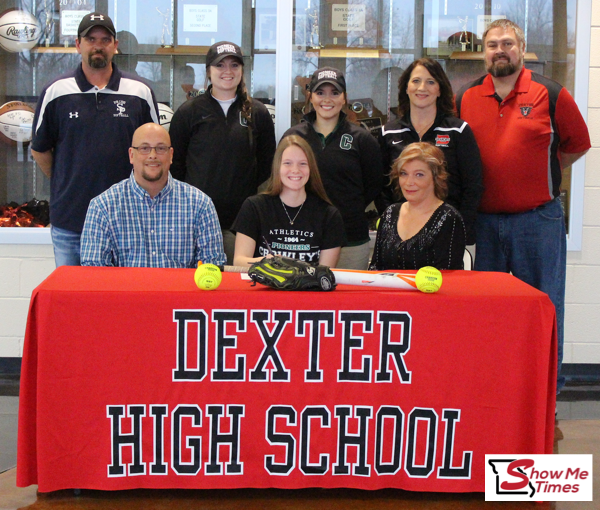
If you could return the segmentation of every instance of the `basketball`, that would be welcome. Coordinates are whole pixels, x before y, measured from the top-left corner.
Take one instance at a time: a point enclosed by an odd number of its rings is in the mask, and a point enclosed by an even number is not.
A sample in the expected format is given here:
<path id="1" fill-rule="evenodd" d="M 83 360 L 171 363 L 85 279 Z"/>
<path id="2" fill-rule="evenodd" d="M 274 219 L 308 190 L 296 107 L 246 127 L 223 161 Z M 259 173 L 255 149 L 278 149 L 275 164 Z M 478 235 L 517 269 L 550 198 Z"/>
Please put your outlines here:
<path id="1" fill-rule="evenodd" d="M 34 117 L 34 110 L 25 103 L 18 101 L 12 101 L 0 106 L 0 139 L 6 144 L 15 146 L 17 142 L 24 143 L 30 142 L 32 138 L 32 125 Z"/>
<path id="2" fill-rule="evenodd" d="M 0 46 L 4 49 L 10 52 L 16 53 L 33 48 L 37 43 L 41 36 L 41 26 L 39 22 L 33 15 L 26 11 L 20 10 L 10 10 L 4 12 L 0 17 Z"/>
<path id="3" fill-rule="evenodd" d="M 173 116 L 174 112 L 170 107 L 162 103 L 158 103 L 159 119 L 160 125 L 164 127 L 168 133 L 170 126 L 171 120 Z"/>

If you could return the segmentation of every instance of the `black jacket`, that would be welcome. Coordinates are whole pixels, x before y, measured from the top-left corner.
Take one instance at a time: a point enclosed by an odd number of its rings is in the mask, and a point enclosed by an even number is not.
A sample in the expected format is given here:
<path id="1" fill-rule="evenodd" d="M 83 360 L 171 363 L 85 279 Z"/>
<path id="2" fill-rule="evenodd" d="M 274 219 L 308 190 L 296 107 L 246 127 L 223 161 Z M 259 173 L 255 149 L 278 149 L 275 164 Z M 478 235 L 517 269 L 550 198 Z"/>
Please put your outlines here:
<path id="1" fill-rule="evenodd" d="M 350 245 L 368 241 L 369 237 L 368 221 L 364 209 L 381 192 L 383 185 L 383 168 L 381 162 L 381 154 L 376 140 L 369 131 L 348 121 L 344 113 L 341 113 L 341 121 L 336 130 L 330 134 L 324 145 L 321 136 L 315 131 L 313 126 L 316 116 L 315 112 L 311 112 L 304 117 L 302 122 L 285 132 L 284 137 L 290 135 L 298 135 L 307 140 L 315 155 L 322 180 L 328 197 L 341 213 L 344 223 L 347 241 Z"/>
<path id="2" fill-rule="evenodd" d="M 433 124 L 420 140 L 408 116 L 387 123 L 382 130 L 382 155 L 385 172 L 389 174 L 392 164 L 406 146 L 412 143 L 421 141 L 430 143 L 440 148 L 445 156 L 448 173 L 448 195 L 445 201 L 461 212 L 467 232 L 467 244 L 473 244 L 475 240 L 474 225 L 478 207 L 483 191 L 481 159 L 478 146 L 470 126 L 465 121 L 439 112 Z M 381 214 L 392 203 L 401 199 L 392 193 L 393 186 L 387 186 L 383 193 L 375 202 Z"/>
<path id="3" fill-rule="evenodd" d="M 174 153 L 171 171 L 173 177 L 193 185 L 200 189 L 212 199 L 219 217 L 221 228 L 229 229 L 246 198 L 257 193 L 257 187 L 270 176 L 272 160 L 275 149 L 275 139 L 273 122 L 270 114 L 264 105 L 258 101 L 252 99 L 252 146 L 245 119 L 241 116 L 242 101 L 239 97 L 230 107 L 226 118 L 220 104 L 213 98 L 209 88 L 206 93 L 186 102 L 175 112 L 170 127 L 170 134 Z"/>

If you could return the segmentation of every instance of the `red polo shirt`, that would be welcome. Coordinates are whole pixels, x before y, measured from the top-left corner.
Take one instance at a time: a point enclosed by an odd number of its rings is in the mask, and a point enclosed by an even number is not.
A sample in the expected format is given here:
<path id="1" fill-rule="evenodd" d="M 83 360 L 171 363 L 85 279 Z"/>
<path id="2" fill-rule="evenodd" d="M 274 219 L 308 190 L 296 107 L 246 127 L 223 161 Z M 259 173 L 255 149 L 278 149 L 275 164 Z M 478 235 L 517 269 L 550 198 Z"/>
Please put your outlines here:
<path id="1" fill-rule="evenodd" d="M 496 95 L 491 75 L 487 75 L 466 86 L 457 94 L 456 103 L 459 116 L 468 122 L 473 131 L 480 150 L 483 167 L 483 177 L 484 191 L 479 210 L 488 213 L 517 213 L 534 209 L 559 195 L 562 175 L 558 152 L 575 153 L 586 151 L 591 145 L 587 127 L 573 98 L 565 88 L 552 80 L 523 68 L 511 93 L 503 101 Z"/>

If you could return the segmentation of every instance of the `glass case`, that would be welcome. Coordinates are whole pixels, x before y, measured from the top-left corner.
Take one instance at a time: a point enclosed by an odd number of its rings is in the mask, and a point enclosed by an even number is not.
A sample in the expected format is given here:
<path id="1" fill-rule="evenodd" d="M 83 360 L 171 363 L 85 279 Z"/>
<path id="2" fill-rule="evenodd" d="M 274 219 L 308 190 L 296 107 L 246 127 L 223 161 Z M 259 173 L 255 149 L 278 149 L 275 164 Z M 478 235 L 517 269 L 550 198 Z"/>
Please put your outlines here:
<path id="1" fill-rule="evenodd" d="M 409 63 L 420 56 L 430 56 L 442 64 L 456 90 L 465 83 L 483 74 L 481 36 L 487 23 L 498 17 L 509 17 L 524 27 L 527 40 L 526 66 L 556 80 L 573 92 L 574 83 L 576 0 L 360 0 L 293 0 L 292 29 L 291 74 L 291 104 L 278 107 L 292 110 L 291 124 L 297 123 L 302 116 L 307 84 L 313 71 L 326 65 L 345 70 L 348 87 L 348 111 L 350 118 L 376 133 L 381 125 L 396 115 L 398 78 Z M 230 40 L 240 45 L 245 55 L 245 79 L 252 96 L 269 105 L 274 117 L 276 97 L 276 36 L 279 23 L 276 0 L 0 0 L 0 13 L 3 18 L 11 8 L 33 18 L 26 32 L 31 39 L 10 49 L 0 43 L 0 105 L 19 110 L 20 122 L 31 121 L 39 94 L 46 83 L 78 65 L 80 60 L 75 47 L 76 30 L 82 15 L 93 10 L 109 13 L 118 33 L 119 53 L 113 60 L 123 70 L 136 74 L 151 85 L 159 102 L 174 111 L 184 102 L 205 91 L 205 54 L 210 45 L 221 40 Z M 32 129 L 29 125 L 29 136 L 0 136 L 0 206 L 25 204 L 33 199 L 49 201 L 49 181 L 32 161 L 28 141 Z M 566 171 L 564 185 L 567 201 L 571 174 Z M 1 130 L 11 129 L 2 123 Z"/>
<path id="2" fill-rule="evenodd" d="M 515 0 L 493 2 L 488 0 L 480 3 L 466 0 L 406 0 L 401 2 L 390 0 L 295 0 L 293 52 L 293 117 L 297 122 L 303 104 L 305 87 L 312 72 L 319 67 L 330 66 L 345 70 L 348 87 L 349 108 L 359 120 L 370 119 L 369 127 L 395 116 L 398 79 L 407 65 L 415 59 L 426 56 L 438 60 L 446 71 L 455 90 L 485 73 L 481 38 L 487 24 L 498 18 L 510 18 L 524 28 L 527 42 L 526 66 L 559 82 L 572 92 L 574 85 L 575 24 L 576 0 L 533 1 Z"/>

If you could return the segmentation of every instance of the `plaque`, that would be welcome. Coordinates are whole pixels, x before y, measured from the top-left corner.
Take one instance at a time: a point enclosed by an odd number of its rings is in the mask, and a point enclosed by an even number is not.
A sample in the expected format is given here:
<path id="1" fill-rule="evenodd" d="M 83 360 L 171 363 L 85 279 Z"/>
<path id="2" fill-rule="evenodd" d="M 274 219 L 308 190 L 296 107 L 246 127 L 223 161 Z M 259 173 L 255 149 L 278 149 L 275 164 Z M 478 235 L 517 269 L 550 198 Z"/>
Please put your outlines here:
<path id="1" fill-rule="evenodd" d="M 362 1 L 352 0 L 327 0 L 326 9 L 326 14 L 323 18 L 322 23 L 327 22 L 326 40 L 323 44 L 328 47 L 365 48 L 375 49 L 379 47 L 380 17 L 380 3 L 366 0 Z"/>
<path id="2" fill-rule="evenodd" d="M 243 0 L 180 0 L 177 4 L 177 33 L 176 46 L 194 46 L 207 47 L 219 41 L 230 41 L 241 45 L 242 39 L 242 16 L 244 4 Z"/>
<path id="3" fill-rule="evenodd" d="M 86 15 L 96 10 L 95 0 L 62 0 L 60 3 L 60 11 L 59 44 L 65 47 L 75 46 L 75 42 L 77 38 L 77 30 L 82 19 Z"/>

